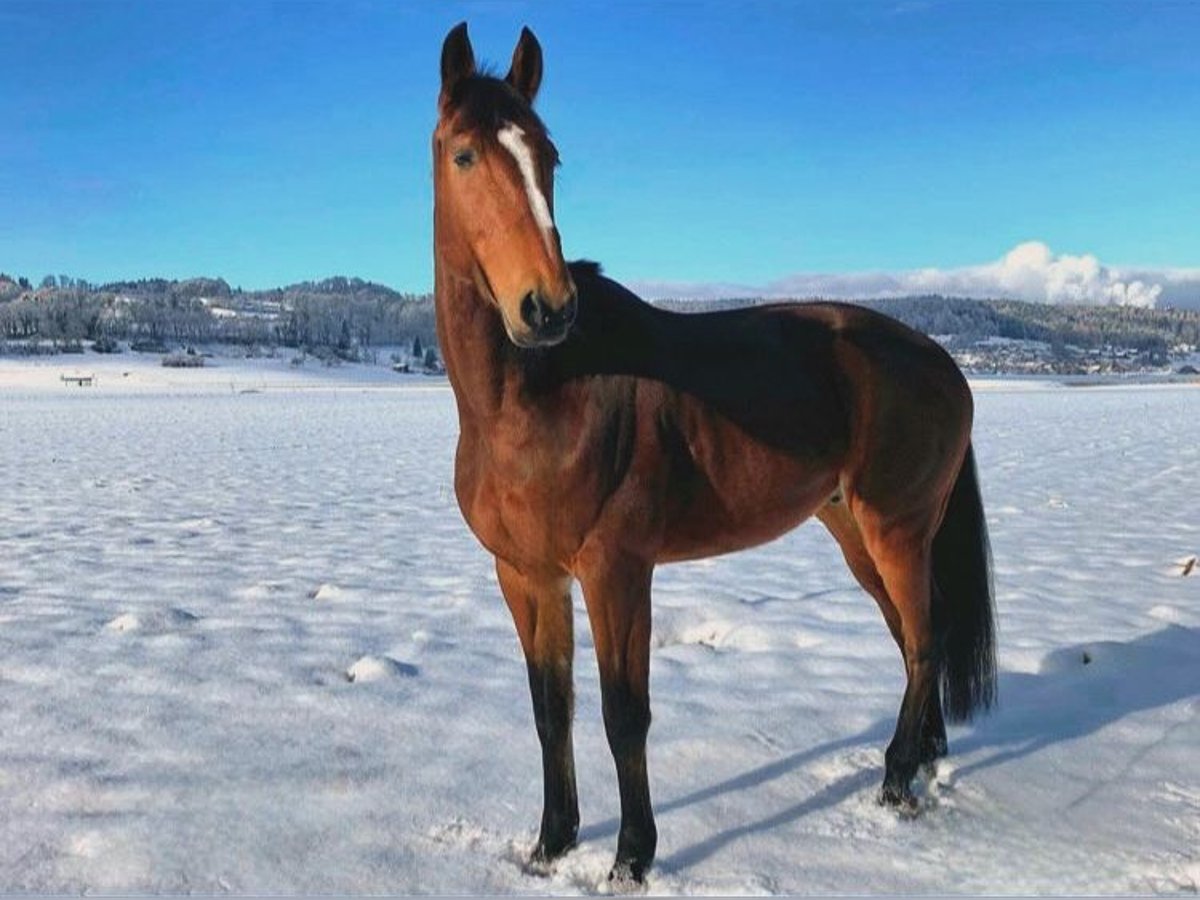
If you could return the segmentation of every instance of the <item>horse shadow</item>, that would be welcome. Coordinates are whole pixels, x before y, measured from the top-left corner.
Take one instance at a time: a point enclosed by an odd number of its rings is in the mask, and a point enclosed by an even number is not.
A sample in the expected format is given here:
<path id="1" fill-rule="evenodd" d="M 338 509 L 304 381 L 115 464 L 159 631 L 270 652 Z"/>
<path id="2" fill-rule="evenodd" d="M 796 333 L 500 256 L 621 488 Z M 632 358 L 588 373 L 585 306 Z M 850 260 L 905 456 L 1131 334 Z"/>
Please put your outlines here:
<path id="1" fill-rule="evenodd" d="M 1098 641 L 1062 648 L 1044 657 L 1038 673 L 1005 673 L 1000 679 L 1002 704 L 997 714 L 982 720 L 957 742 L 956 751 L 964 755 L 983 751 L 983 755 L 956 769 L 955 779 L 1040 752 L 1051 746 L 1085 737 L 1130 715 L 1200 696 L 1200 629 L 1169 625 L 1128 641 Z"/>
<path id="2" fill-rule="evenodd" d="M 1164 628 L 1127 641 L 1097 641 L 1062 648 L 1045 656 L 1037 673 L 1007 672 L 1000 674 L 1000 706 L 965 733 L 951 739 L 951 753 L 975 759 L 956 768 L 951 779 L 957 782 L 978 772 L 1027 757 L 1054 745 L 1083 738 L 1134 714 L 1200 696 L 1200 629 L 1167 624 Z M 841 803 L 882 779 L 881 771 L 866 769 L 845 775 L 796 804 L 756 820 L 740 824 L 677 851 L 657 864 L 665 872 L 679 871 L 705 859 L 739 839 L 789 824 Z M 753 788 L 788 775 L 828 755 L 863 746 L 872 747 L 889 739 L 895 722 L 883 718 L 856 735 L 816 745 L 658 805 L 660 815 L 708 802 L 722 795 Z M 611 819 L 584 830 L 580 837 L 591 840 L 615 834 L 620 822 Z"/>

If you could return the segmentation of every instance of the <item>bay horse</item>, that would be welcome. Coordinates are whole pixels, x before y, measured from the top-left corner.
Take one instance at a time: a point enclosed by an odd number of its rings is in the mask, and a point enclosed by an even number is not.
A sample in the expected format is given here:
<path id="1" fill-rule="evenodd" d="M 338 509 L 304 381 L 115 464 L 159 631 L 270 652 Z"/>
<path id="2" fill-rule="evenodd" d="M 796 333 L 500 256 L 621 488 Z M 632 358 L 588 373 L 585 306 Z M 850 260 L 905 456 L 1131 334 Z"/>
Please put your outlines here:
<path id="1" fill-rule="evenodd" d="M 454 490 L 466 523 L 495 560 L 499 586 L 513 617 L 525 658 L 543 769 L 543 815 L 529 864 L 538 872 L 576 845 L 579 822 L 572 744 L 573 664 L 572 582 L 581 583 L 599 666 L 605 731 L 616 766 L 622 814 L 611 880 L 641 883 L 654 857 L 657 839 L 647 779 L 652 574 L 657 563 L 706 557 L 762 544 L 815 515 L 833 535 L 857 581 L 874 598 L 901 653 L 908 681 L 893 738 L 886 751 L 881 803 L 914 810 L 913 777 L 947 751 L 944 719 L 965 720 L 994 701 L 995 673 L 990 553 L 971 443 L 973 397 L 955 362 L 936 342 L 883 315 L 845 303 L 778 304 L 710 314 L 674 314 L 649 305 L 587 263 L 566 264 L 554 220 L 553 176 L 558 154 L 532 104 L 542 79 L 542 51 L 532 32 L 524 28 L 504 79 L 478 71 L 465 22 L 451 30 L 443 43 L 437 125 L 433 137 L 437 332 L 460 418 Z"/>

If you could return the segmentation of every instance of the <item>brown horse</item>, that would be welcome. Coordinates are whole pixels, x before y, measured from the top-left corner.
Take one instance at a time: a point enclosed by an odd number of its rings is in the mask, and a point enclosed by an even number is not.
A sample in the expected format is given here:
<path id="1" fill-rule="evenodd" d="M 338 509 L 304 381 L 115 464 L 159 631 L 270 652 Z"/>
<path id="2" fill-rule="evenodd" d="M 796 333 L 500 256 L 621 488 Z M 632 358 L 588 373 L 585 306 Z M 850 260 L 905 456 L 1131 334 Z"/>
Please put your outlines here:
<path id="1" fill-rule="evenodd" d="M 970 441 L 973 399 L 957 366 L 935 342 L 884 316 L 843 304 L 781 304 L 707 315 L 670 314 L 641 301 L 587 263 L 565 264 L 553 218 L 553 175 L 558 155 L 532 105 L 542 77 L 542 50 L 524 29 L 505 79 L 478 73 L 464 22 L 450 32 L 442 49 L 439 117 L 434 137 L 436 307 L 439 338 L 460 416 L 455 485 L 460 510 L 477 538 L 495 556 L 499 585 L 514 618 L 527 666 L 544 774 L 544 811 L 531 862 L 540 869 L 575 845 L 579 820 L 572 747 L 572 580 L 582 585 L 600 670 L 604 721 L 620 784 L 621 820 L 613 879 L 641 881 L 657 847 L 646 768 L 652 571 L 657 563 L 711 556 L 767 542 L 815 515 L 836 538 L 854 575 L 879 606 L 906 665 L 907 685 L 887 759 L 881 801 L 906 809 L 914 805 L 910 784 L 918 769 L 947 752 L 943 713 L 957 721 L 992 703 L 995 682 L 989 550 Z"/>

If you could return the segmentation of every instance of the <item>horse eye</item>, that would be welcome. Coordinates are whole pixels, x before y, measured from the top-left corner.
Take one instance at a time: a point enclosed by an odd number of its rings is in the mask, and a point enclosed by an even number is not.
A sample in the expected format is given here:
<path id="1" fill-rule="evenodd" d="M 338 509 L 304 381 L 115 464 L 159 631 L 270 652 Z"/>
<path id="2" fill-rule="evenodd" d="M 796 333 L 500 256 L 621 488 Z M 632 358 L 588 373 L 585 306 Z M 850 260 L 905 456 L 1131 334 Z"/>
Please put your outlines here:
<path id="1" fill-rule="evenodd" d="M 453 159 L 456 166 L 461 169 L 466 169 L 473 165 L 476 160 L 476 155 L 474 150 L 468 148 L 464 148 L 455 152 Z"/>

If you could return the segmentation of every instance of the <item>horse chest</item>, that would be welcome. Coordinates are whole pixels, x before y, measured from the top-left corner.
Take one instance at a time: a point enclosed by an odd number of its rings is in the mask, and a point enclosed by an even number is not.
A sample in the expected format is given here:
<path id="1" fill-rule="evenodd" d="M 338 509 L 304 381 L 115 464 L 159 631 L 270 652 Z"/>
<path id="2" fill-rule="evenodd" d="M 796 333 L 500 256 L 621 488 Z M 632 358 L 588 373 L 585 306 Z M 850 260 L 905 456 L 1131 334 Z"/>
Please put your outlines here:
<path id="1" fill-rule="evenodd" d="M 536 566 L 565 561 L 578 547 L 585 529 L 589 511 L 594 505 L 587 491 L 565 487 L 580 484 L 578 469 L 587 463 L 570 447 L 562 447 L 551 441 L 513 441 L 494 439 L 460 440 L 455 483 L 460 509 L 476 537 L 492 553 L 514 564 Z"/>

